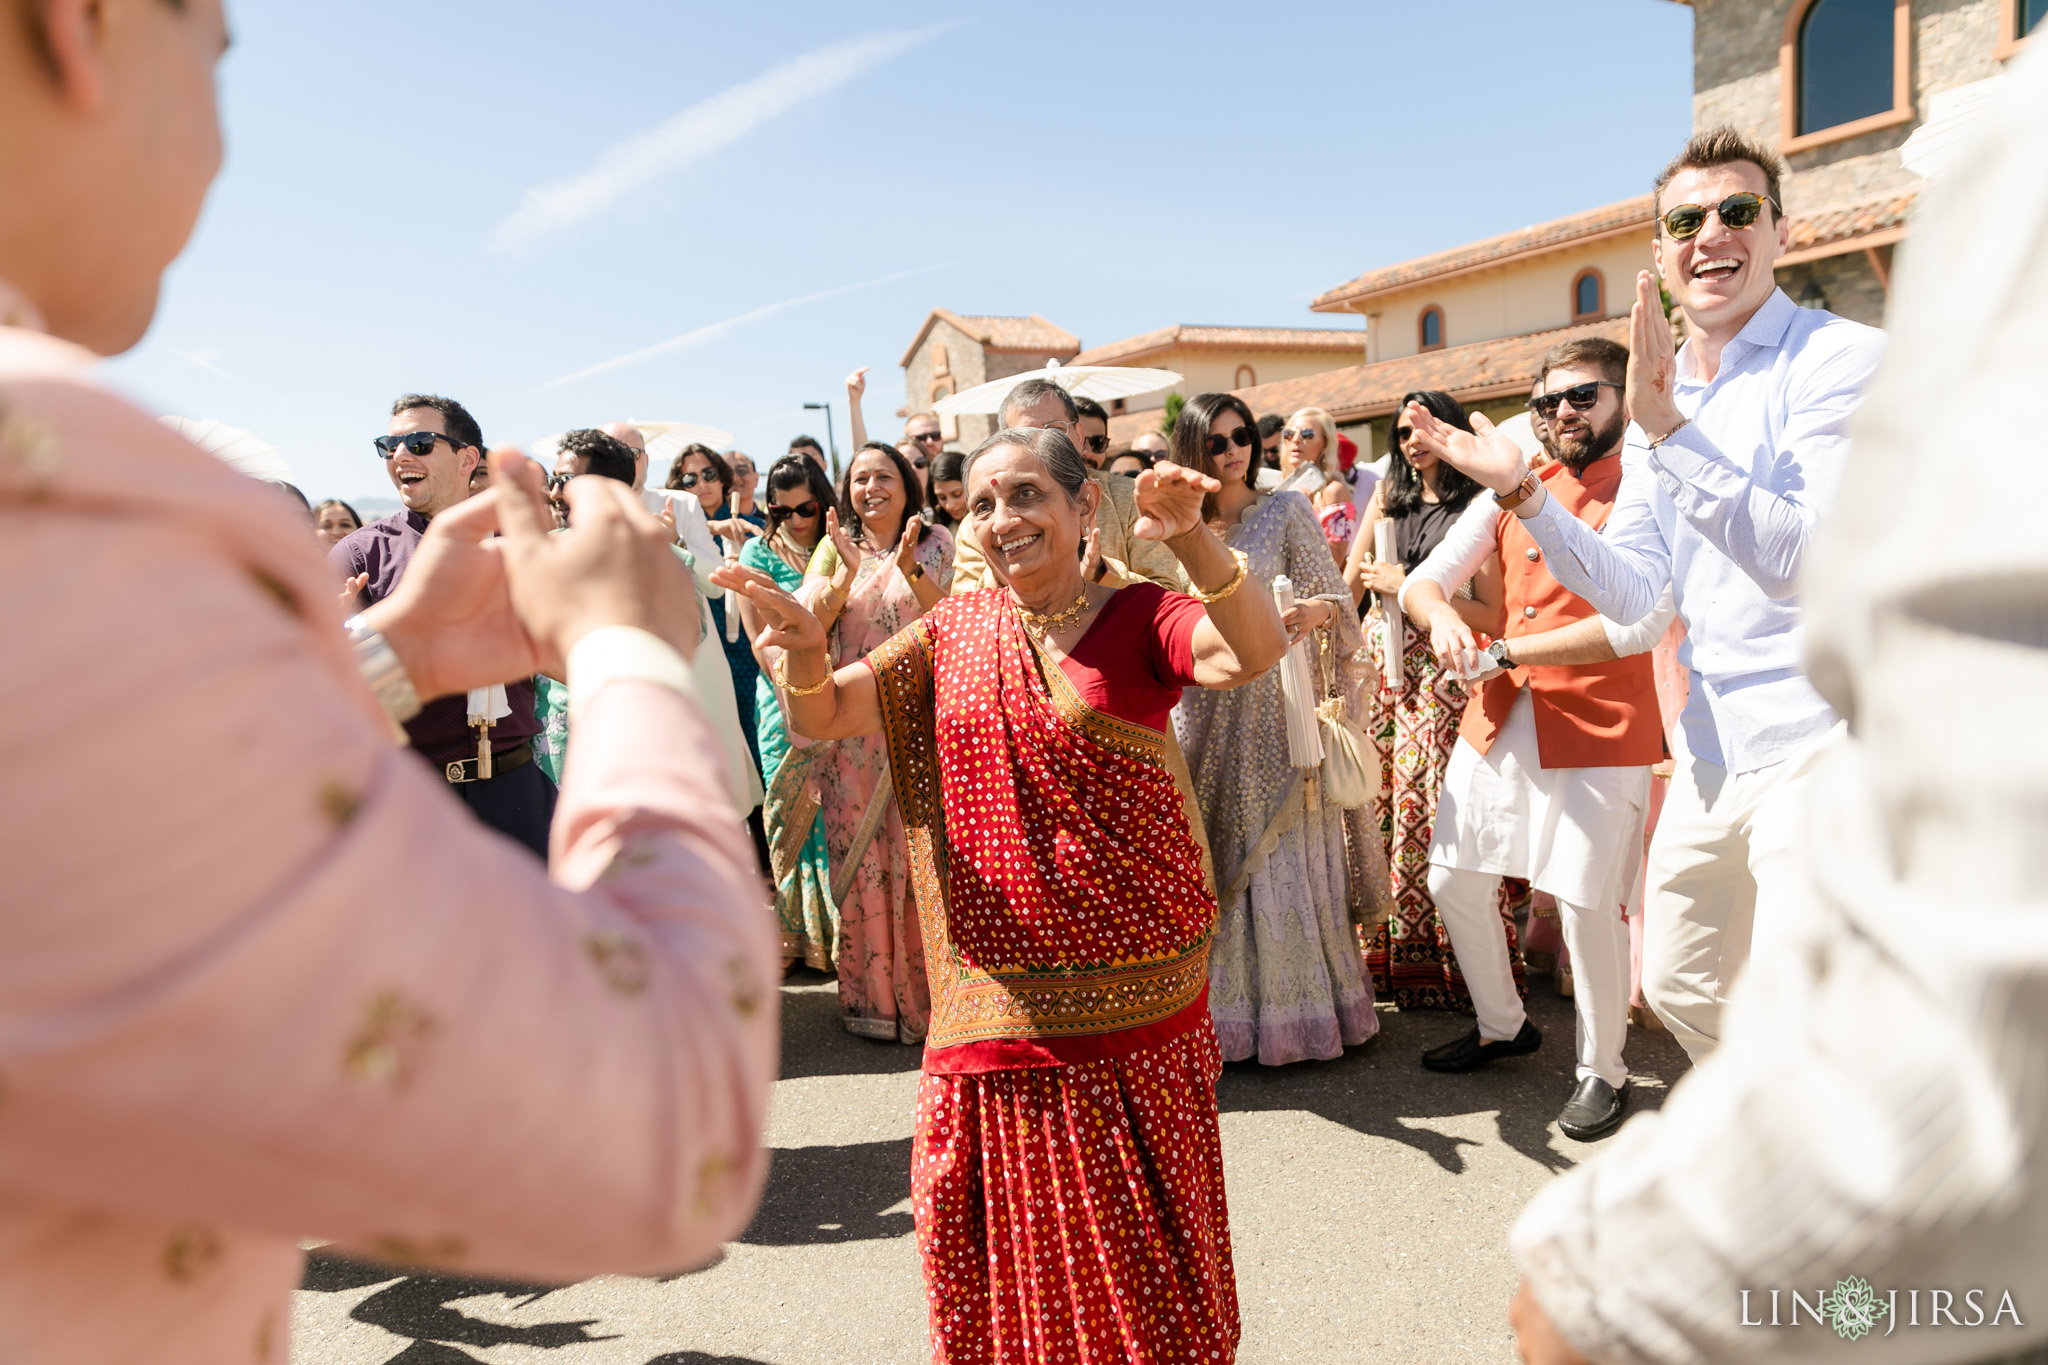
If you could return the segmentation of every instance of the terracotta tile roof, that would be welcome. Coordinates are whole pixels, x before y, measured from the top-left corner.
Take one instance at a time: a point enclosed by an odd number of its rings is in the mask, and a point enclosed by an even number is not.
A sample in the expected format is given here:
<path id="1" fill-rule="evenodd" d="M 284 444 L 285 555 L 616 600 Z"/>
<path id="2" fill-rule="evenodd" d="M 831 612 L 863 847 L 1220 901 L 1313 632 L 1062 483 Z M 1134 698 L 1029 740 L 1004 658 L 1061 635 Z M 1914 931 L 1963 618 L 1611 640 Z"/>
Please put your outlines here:
<path id="1" fill-rule="evenodd" d="M 1541 356 L 1552 344 L 1579 337 L 1601 336 L 1626 344 L 1630 320 L 1624 316 L 1591 323 L 1487 341 L 1271 383 L 1239 391 L 1256 414 L 1277 413 L 1286 416 L 1304 406 L 1324 406 L 1339 423 L 1353 423 L 1392 412 L 1406 392 L 1428 389 L 1443 390 L 1464 401 L 1526 393 L 1533 383 Z"/>
<path id="2" fill-rule="evenodd" d="M 936 322 L 944 320 L 992 351 L 1037 353 L 1068 358 L 1080 350 L 1080 343 L 1076 337 L 1039 315 L 1024 317 L 960 315 L 943 308 L 935 308 L 927 317 L 899 363 L 906 368 Z"/>
<path id="3" fill-rule="evenodd" d="M 1175 325 L 1089 349 L 1078 354 L 1071 363 L 1083 365 L 1127 365 L 1179 349 L 1221 349 L 1276 352 L 1285 351 L 1301 352 L 1362 353 L 1365 339 L 1362 329 L 1250 327 Z"/>
<path id="4" fill-rule="evenodd" d="M 1790 225 L 1788 250 L 1779 263 L 1795 264 L 1869 246 L 1881 245 L 1901 239 L 1918 193 L 1915 186 L 1792 215 Z"/>
<path id="5" fill-rule="evenodd" d="M 1317 312 L 1338 312 L 1366 299 L 1428 282 L 1501 265 L 1513 260 L 1545 254 L 1586 240 L 1640 230 L 1647 232 L 1653 222 L 1653 197 L 1648 194 L 1365 273 L 1316 297 L 1310 308 Z"/>

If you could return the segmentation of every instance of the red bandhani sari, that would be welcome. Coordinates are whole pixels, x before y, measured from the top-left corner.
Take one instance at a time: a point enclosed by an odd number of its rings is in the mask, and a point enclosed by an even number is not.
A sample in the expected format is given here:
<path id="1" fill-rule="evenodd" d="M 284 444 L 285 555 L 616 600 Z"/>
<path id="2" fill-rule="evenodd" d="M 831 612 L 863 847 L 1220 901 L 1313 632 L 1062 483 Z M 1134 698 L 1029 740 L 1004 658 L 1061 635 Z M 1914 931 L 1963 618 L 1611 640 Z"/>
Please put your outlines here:
<path id="1" fill-rule="evenodd" d="M 1171 734 L 1090 707 L 1064 669 L 1032 646 L 1006 591 L 985 591 L 948 600 L 871 654 L 922 919 L 932 1009 L 913 1158 L 913 1204 L 927 1284 L 935 1362 L 1027 1364 L 1233 1360 L 1240 1332 L 1213 1092 L 1221 1064 L 1207 1010 L 1208 946 L 1218 914 L 1198 816 Z M 1088 632 L 1147 632 L 1182 600 L 1148 585 L 1119 590 Z M 1091 655 L 1118 670 L 1142 670 L 1155 691 L 1192 680 L 1158 675 L 1156 655 L 1103 638 Z"/>

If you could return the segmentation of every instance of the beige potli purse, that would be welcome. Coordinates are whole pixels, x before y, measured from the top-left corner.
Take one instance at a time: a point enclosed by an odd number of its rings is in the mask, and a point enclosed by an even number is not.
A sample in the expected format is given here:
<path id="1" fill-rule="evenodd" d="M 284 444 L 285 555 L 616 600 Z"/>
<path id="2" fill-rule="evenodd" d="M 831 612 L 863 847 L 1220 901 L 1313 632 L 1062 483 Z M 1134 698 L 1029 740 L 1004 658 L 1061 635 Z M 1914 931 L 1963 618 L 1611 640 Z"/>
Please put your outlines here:
<path id="1" fill-rule="evenodd" d="M 1332 631 L 1318 631 L 1321 673 L 1326 682 L 1326 693 L 1316 709 L 1321 731 L 1323 758 L 1320 775 L 1325 799 L 1343 809 L 1355 809 L 1372 802 L 1382 791 L 1382 770 L 1377 747 L 1364 730 L 1365 687 L 1357 684 L 1371 676 L 1370 652 L 1361 646 L 1353 652 L 1352 667 L 1347 669 L 1331 644 Z"/>

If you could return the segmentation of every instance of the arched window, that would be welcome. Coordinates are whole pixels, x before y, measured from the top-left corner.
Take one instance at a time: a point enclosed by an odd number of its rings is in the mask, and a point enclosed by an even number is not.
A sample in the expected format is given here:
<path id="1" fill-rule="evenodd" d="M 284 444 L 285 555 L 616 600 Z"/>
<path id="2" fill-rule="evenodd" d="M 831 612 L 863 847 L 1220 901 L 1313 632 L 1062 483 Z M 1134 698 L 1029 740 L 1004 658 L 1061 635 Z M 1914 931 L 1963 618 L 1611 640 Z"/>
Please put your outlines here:
<path id="1" fill-rule="evenodd" d="M 1444 316 L 1440 307 L 1432 305 L 1422 311 L 1418 320 L 1418 332 L 1419 350 L 1426 351 L 1441 349 L 1445 344 Z"/>
<path id="2" fill-rule="evenodd" d="M 941 399 L 952 396 L 956 390 L 956 382 L 950 377 L 934 381 L 930 386 L 930 395 L 929 404 L 934 404 Z"/>
<path id="3" fill-rule="evenodd" d="M 1240 364 L 1236 369 L 1233 384 L 1234 391 L 1255 387 L 1258 381 L 1253 367 L 1247 364 Z"/>
<path id="4" fill-rule="evenodd" d="M 1571 285 L 1572 319 L 1575 324 L 1599 319 L 1605 316 L 1604 281 L 1600 272 L 1592 267 L 1578 272 Z"/>
<path id="5" fill-rule="evenodd" d="M 1790 152 L 1912 121 L 1914 115 L 1910 86 L 1911 0 L 1797 0 L 1787 15 L 1780 52 L 1784 152 Z"/>

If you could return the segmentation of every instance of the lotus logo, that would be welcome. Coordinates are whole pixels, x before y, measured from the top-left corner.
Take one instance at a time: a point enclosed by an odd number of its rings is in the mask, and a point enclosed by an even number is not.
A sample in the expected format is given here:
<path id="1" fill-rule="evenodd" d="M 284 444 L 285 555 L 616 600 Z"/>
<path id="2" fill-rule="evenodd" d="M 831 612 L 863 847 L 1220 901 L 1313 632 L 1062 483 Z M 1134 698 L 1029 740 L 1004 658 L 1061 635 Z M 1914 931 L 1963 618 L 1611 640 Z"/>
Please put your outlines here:
<path id="1" fill-rule="evenodd" d="M 1861 1276 L 1838 1280 L 1832 1293 L 1822 1295 L 1821 1308 L 1826 1320 L 1840 1337 L 1850 1340 L 1857 1340 L 1868 1334 L 1888 1311 L 1888 1305 L 1879 1299 L 1873 1288 Z"/>

